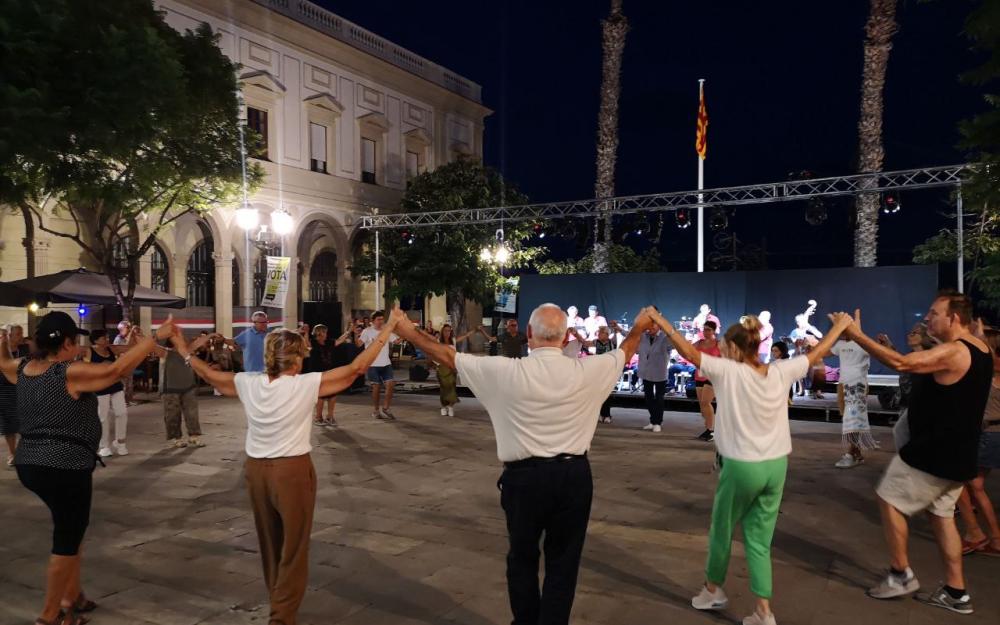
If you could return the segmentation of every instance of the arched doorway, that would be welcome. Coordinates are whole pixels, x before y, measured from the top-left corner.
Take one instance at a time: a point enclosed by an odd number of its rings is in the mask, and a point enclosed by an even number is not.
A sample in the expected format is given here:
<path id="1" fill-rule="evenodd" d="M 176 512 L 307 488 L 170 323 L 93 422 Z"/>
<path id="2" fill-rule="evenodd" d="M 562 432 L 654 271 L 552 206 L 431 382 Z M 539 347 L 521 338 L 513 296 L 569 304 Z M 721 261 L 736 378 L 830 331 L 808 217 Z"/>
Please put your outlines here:
<path id="1" fill-rule="evenodd" d="M 319 302 L 338 302 L 338 285 L 337 256 L 334 251 L 323 251 L 317 255 L 311 264 L 309 276 L 309 300 Z"/>
<path id="2" fill-rule="evenodd" d="M 214 247 L 210 232 L 206 226 L 199 221 L 199 227 L 203 237 L 193 250 L 188 260 L 186 276 L 187 282 L 186 288 L 187 302 L 188 307 L 213 307 L 215 303 L 215 286 Z"/>

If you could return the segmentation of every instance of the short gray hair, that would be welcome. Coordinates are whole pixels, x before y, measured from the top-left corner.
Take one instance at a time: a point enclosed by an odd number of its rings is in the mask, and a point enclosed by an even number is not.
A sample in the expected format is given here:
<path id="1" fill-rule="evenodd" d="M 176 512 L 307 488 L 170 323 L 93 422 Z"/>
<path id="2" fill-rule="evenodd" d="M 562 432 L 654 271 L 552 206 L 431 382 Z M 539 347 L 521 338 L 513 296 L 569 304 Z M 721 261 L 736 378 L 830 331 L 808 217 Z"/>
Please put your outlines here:
<path id="1" fill-rule="evenodd" d="M 544 303 L 533 310 L 528 322 L 534 337 L 540 340 L 547 341 L 552 341 L 564 339 L 567 328 L 567 317 L 560 307 L 552 303 Z M 553 309 L 560 312 L 561 322 L 557 324 L 546 323 L 542 312 L 548 309 Z"/>
<path id="2" fill-rule="evenodd" d="M 265 321 L 268 320 L 268 316 L 266 312 L 262 311 L 255 311 L 251 316 L 251 321 L 253 321 L 259 316 L 263 316 Z"/>

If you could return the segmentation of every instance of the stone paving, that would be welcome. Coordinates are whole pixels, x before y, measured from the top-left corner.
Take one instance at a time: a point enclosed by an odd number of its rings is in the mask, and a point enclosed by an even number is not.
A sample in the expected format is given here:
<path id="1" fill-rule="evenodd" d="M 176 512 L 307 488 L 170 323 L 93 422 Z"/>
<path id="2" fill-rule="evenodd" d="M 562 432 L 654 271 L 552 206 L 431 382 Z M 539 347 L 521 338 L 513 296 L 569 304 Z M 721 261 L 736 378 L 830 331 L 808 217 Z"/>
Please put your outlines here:
<path id="1" fill-rule="evenodd" d="M 498 625 L 510 622 L 504 579 L 505 529 L 496 483 L 499 471 L 493 435 L 484 411 L 474 399 L 462 399 L 455 418 L 440 417 L 436 396 L 397 395 L 395 423 L 374 422 L 366 398 L 356 394 L 339 400 L 337 429 L 315 429 L 313 456 L 320 482 L 312 544 L 310 586 L 301 611 L 301 622 L 316 625 Z M 237 401 L 203 395 L 201 404 L 205 449 L 164 450 L 160 404 L 152 403 L 130 409 L 128 457 L 114 457 L 95 475 L 95 501 L 84 561 L 85 589 L 102 605 L 91 621 L 96 625 L 266 625 L 267 609 L 252 518 L 246 501 L 242 475 L 244 423 Z M 663 434 L 643 433 L 644 411 L 616 407 L 616 423 L 599 427 L 591 455 L 595 478 L 595 500 L 573 616 L 574 624 L 732 623 L 748 613 L 752 605 L 742 553 L 737 543 L 727 588 L 732 604 L 724 614 L 698 613 L 688 603 L 701 582 L 714 481 L 712 446 L 692 439 L 702 429 L 697 414 L 668 412 Z M 907 599 L 880 603 L 862 594 L 886 562 L 872 488 L 891 454 L 879 451 L 859 468 L 843 472 L 832 467 L 840 452 L 838 424 L 793 422 L 794 454 L 774 544 L 776 613 L 781 624 L 1000 623 L 1000 560 L 976 555 L 965 560 L 977 614 L 964 618 Z M 31 623 L 41 605 L 50 525 L 44 506 L 18 484 L 13 470 L 0 470 L 0 598 L 0 625 Z M 927 522 L 919 518 L 912 526 L 913 566 L 926 588 L 940 580 L 941 568 Z M 876 429 L 883 446 L 891 447 L 890 430 Z M 999 477 L 990 486 L 1000 502 Z"/>

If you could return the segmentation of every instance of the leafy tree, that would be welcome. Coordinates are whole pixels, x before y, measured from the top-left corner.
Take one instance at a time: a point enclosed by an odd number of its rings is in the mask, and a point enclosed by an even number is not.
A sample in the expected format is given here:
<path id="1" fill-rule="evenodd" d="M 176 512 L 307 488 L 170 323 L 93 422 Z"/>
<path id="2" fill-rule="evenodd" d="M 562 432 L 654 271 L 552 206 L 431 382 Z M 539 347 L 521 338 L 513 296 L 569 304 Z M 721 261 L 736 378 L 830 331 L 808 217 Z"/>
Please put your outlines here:
<path id="1" fill-rule="evenodd" d="M 451 317 L 457 331 L 465 326 L 464 305 L 466 298 L 487 305 L 493 302 L 494 295 L 505 280 L 496 265 L 480 258 L 482 248 L 496 246 L 496 233 L 501 224 L 463 224 L 427 227 L 411 230 L 382 230 L 380 236 L 380 268 L 387 281 L 386 298 L 391 300 L 410 295 L 447 295 Z M 416 177 L 411 182 L 401 202 L 402 212 L 453 210 L 523 204 L 527 202 L 526 197 L 504 181 L 498 172 L 473 159 L 463 158 Z M 510 260 L 502 266 L 505 271 L 524 267 L 545 249 L 525 245 L 533 233 L 530 223 L 519 222 L 503 224 L 504 241 L 510 252 Z M 371 280 L 375 278 L 374 246 L 368 245 L 352 269 L 354 273 Z"/>
<path id="2" fill-rule="evenodd" d="M 613 273 L 654 272 L 662 271 L 659 254 L 655 247 L 642 254 L 637 253 L 634 249 L 628 246 L 616 243 L 609 243 L 607 249 L 609 257 L 609 271 Z M 562 261 L 550 260 L 545 261 L 538 265 L 538 272 L 543 275 L 562 274 L 591 273 L 596 249 L 579 260 L 566 260 Z"/>
<path id="3" fill-rule="evenodd" d="M 218 49 L 217 37 L 207 25 L 182 33 L 171 28 L 149 0 L 107 0 L 96 4 L 68 0 L 34 1 L 0 0 L 0 70 L 5 78 L 0 93 L 0 113 L 13 122 L 0 127 L 0 201 L 19 208 L 33 226 L 53 236 L 73 241 L 110 278 L 125 318 L 130 315 L 139 258 L 149 251 L 159 233 L 185 214 L 206 211 L 238 198 L 243 178 L 236 66 Z M 246 175 L 251 189 L 258 184 L 263 172 L 251 165 Z M 127 249 L 124 269 L 116 260 L 116 249 Z M 56 224 L 55 215 L 74 225 L 68 231 Z"/>

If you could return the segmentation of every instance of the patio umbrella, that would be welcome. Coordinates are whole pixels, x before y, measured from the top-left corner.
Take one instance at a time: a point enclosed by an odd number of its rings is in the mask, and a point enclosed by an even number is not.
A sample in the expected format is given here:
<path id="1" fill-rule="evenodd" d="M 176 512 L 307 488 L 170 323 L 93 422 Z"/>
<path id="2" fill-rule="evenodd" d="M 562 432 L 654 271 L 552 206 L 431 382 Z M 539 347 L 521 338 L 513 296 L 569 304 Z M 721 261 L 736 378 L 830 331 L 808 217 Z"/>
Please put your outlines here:
<path id="1" fill-rule="evenodd" d="M 109 306 L 118 304 L 111 282 L 106 275 L 81 268 L 74 270 L 66 270 L 51 274 L 4 283 L 0 281 L 0 306 L 27 306 L 34 302 L 43 307 L 50 303 L 78 303 Z M 136 285 L 134 294 L 133 305 L 140 306 L 175 308 L 185 308 L 186 300 L 167 293 Z"/>

